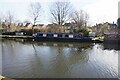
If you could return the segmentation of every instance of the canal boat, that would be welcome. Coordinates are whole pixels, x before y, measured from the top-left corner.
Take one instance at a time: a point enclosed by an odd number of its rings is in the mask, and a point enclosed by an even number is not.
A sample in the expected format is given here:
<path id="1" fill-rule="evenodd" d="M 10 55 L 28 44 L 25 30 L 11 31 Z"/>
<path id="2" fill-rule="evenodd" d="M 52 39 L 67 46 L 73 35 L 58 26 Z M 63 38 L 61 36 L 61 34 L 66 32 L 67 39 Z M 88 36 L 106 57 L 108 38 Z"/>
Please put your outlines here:
<path id="1" fill-rule="evenodd" d="M 65 41 L 74 42 L 92 42 L 92 38 L 88 37 L 86 37 L 81 33 L 77 34 L 79 33 L 50 33 L 46 32 L 48 33 L 42 32 L 38 32 L 34 34 L 34 40 L 37 41 L 60 41 L 67 42 Z"/>

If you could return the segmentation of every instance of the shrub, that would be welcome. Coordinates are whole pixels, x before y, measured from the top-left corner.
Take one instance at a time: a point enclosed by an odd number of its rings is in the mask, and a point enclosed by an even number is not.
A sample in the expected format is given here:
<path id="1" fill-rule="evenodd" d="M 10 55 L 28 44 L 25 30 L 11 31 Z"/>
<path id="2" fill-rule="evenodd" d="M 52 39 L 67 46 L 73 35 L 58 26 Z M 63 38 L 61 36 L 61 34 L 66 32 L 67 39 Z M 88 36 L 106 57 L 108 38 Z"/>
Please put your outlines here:
<path id="1" fill-rule="evenodd" d="M 73 32 L 76 33 L 83 33 L 84 36 L 89 36 L 89 31 L 88 30 L 84 28 L 85 29 L 73 29 Z"/>

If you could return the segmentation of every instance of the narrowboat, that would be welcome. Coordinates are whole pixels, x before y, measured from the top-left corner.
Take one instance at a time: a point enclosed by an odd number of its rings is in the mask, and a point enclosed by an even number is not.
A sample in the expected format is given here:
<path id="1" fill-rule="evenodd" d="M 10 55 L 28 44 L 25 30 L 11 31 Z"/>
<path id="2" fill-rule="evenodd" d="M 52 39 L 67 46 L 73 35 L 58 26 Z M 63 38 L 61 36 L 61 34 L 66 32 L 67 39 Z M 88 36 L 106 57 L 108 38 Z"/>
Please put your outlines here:
<path id="1" fill-rule="evenodd" d="M 34 34 L 34 40 L 37 41 L 60 41 L 67 42 L 65 41 L 72 42 L 92 42 L 92 38 L 88 37 L 84 37 L 83 34 L 78 33 L 80 34 L 76 33 L 48 33 L 42 32 L 38 32 Z"/>
<path id="2" fill-rule="evenodd" d="M 116 45 L 120 44 L 120 34 L 118 33 L 105 33 L 104 36 L 105 36 L 104 41 L 105 44 L 116 44 Z"/>

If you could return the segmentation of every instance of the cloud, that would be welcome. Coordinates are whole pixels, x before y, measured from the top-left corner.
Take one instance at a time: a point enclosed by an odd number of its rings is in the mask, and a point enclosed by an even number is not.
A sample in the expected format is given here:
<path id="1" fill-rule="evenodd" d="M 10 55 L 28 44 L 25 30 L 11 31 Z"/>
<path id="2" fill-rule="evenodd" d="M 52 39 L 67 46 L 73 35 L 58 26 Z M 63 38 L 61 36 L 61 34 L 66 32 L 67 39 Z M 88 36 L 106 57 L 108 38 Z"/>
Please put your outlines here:
<path id="1" fill-rule="evenodd" d="M 117 21 L 118 15 L 118 5 L 117 7 L 118 3 L 118 0 L 100 0 L 96 2 L 96 3 L 88 5 L 83 8 L 85 10 L 89 13 L 91 22 L 93 25 L 93 23 L 96 24 L 94 23 L 105 22 L 110 22 Z"/>
<path id="2" fill-rule="evenodd" d="M 82 9 L 86 11 L 86 13 L 87 11 L 90 17 L 89 23 L 93 25 L 96 23 L 107 22 L 111 22 L 115 21 L 116 23 L 118 16 L 118 1 L 120 0 L 66 0 L 68 1 L 70 1 L 73 5 L 76 10 Z M 0 12 L 2 11 L 3 14 L 7 11 L 9 10 L 15 14 L 18 19 L 22 19 L 22 20 L 26 19 L 28 15 L 28 11 L 29 5 L 31 2 L 41 2 L 44 8 L 44 16 L 43 16 L 45 20 L 42 22 L 49 22 L 49 20 L 47 20 L 47 19 L 49 16 L 49 8 L 47 2 L 50 3 L 48 2 L 53 2 L 58 0 L 48 0 L 50 1 L 46 0 L 0 0 Z M 65 0 L 59 0 L 61 1 L 65 1 Z M 45 19 L 45 16 L 47 18 Z M 45 7 L 46 6 L 48 7 Z"/>

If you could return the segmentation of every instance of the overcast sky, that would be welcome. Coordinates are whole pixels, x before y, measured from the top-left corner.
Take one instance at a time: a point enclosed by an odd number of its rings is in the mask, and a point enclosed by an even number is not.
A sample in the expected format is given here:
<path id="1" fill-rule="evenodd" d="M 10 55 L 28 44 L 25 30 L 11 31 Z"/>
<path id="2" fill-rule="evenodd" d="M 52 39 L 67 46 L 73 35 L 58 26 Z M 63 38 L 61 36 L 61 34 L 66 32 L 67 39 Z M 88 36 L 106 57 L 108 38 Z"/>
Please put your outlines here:
<path id="1" fill-rule="evenodd" d="M 119 0 L 68 0 L 66 1 L 70 1 L 73 6 L 74 9 L 79 10 L 81 9 L 86 11 L 89 15 L 90 16 L 89 23 L 89 24 L 93 25 L 97 23 L 108 22 L 112 23 L 113 21 L 116 22 L 118 17 L 118 4 Z M 46 24 L 44 23 L 49 23 L 49 18 L 48 11 L 50 3 L 55 1 L 57 0 L 0 0 L 0 15 L 2 16 L 4 15 L 9 11 L 14 14 L 16 19 L 18 19 L 22 21 L 29 19 L 29 11 L 28 13 L 29 6 L 31 2 L 40 2 L 42 6 L 42 14 L 45 14 L 41 16 L 41 18 L 40 22 Z M 64 1 L 66 0 L 62 0 Z"/>

